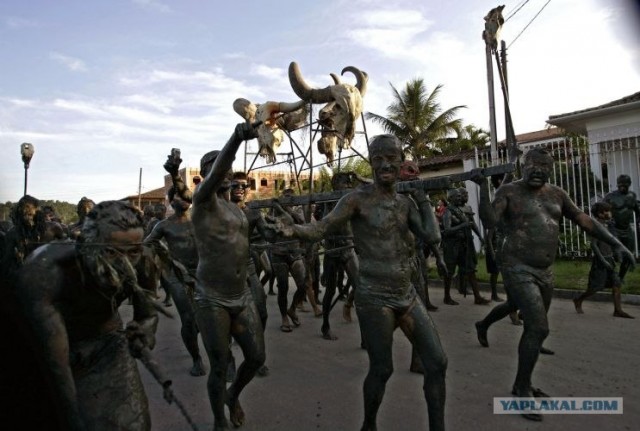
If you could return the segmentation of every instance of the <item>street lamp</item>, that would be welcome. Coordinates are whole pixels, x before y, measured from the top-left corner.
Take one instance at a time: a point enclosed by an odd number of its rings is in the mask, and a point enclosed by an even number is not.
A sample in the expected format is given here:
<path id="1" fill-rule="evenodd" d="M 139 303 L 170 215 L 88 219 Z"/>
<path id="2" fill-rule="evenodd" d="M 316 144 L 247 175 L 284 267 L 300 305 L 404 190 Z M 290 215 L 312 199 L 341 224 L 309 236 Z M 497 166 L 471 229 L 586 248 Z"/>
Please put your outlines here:
<path id="1" fill-rule="evenodd" d="M 28 194 L 27 193 L 27 175 L 30 162 L 34 154 L 34 148 L 33 144 L 29 143 L 22 143 L 20 147 L 21 156 L 24 163 L 25 174 L 24 179 L 24 195 Z"/>

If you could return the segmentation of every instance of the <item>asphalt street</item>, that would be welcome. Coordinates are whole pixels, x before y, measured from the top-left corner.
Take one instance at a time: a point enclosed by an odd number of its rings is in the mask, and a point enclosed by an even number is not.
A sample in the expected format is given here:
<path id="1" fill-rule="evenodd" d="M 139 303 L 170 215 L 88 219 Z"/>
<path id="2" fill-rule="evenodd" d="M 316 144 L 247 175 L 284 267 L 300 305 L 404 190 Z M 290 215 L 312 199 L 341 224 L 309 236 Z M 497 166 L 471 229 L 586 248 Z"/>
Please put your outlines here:
<path id="1" fill-rule="evenodd" d="M 533 384 L 554 397 L 624 397 L 623 414 L 609 415 L 559 414 L 546 415 L 541 423 L 531 422 L 517 415 L 493 415 L 493 397 L 509 397 L 516 369 L 517 347 L 522 327 L 512 325 L 508 318 L 495 324 L 489 332 L 490 349 L 481 347 L 477 341 L 474 322 L 481 319 L 493 306 L 474 305 L 472 296 L 458 298 L 460 306 L 442 305 L 442 289 L 430 287 L 430 296 L 440 310 L 431 313 L 449 360 L 447 380 L 446 428 L 453 431 L 482 430 L 637 430 L 640 422 L 640 395 L 638 363 L 640 356 L 640 306 L 624 305 L 625 310 L 638 318 L 633 320 L 612 317 L 612 302 L 584 302 L 585 315 L 577 315 L 570 300 L 554 298 L 549 314 L 551 333 L 544 345 L 556 352 L 554 356 L 541 356 L 533 375 Z M 280 320 L 275 296 L 268 296 L 269 319 L 266 331 L 267 363 L 271 374 L 266 377 L 255 377 L 240 397 L 246 414 L 245 431 L 287 430 L 310 431 L 359 430 L 363 417 L 362 384 L 368 368 L 367 353 L 360 348 L 360 336 L 356 315 L 352 324 L 342 319 L 342 302 L 338 303 L 332 314 L 332 326 L 339 339 L 332 342 L 322 339 L 320 333 L 321 320 L 310 313 L 299 313 L 302 325 L 289 334 L 279 331 Z M 378 430 L 427 430 L 427 412 L 422 390 L 423 376 L 409 372 L 411 345 L 398 328 L 394 338 L 394 372 L 389 381 L 378 416 Z M 174 392 L 185 405 L 200 430 L 212 429 L 213 421 L 206 389 L 206 377 L 192 377 L 188 373 L 192 361 L 181 341 L 179 320 L 161 316 L 154 355 L 173 381 Z M 139 363 L 150 404 L 153 431 L 190 430 L 175 405 L 169 405 L 163 399 L 161 389 Z M 131 306 L 123 304 L 121 311 L 126 322 L 131 318 Z M 232 349 L 239 364 L 243 355 L 235 344 Z"/>

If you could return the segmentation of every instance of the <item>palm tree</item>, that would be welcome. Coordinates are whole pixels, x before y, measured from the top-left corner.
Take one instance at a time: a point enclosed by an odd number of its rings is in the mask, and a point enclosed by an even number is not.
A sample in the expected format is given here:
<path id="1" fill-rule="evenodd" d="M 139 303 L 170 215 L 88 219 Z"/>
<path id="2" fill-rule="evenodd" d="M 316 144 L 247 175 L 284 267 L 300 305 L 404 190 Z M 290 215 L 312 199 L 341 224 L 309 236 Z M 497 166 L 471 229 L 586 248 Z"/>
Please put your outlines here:
<path id="1" fill-rule="evenodd" d="M 462 120 L 457 117 L 458 111 L 466 106 L 462 105 L 453 107 L 442 112 L 440 105 L 437 100 L 443 85 L 439 85 L 429 94 L 422 78 L 417 78 L 408 82 L 401 93 L 391 84 L 394 100 L 387 108 L 388 117 L 369 112 L 365 114 L 366 118 L 372 120 L 382 126 L 385 131 L 394 135 L 405 143 L 405 154 L 410 155 L 416 160 L 430 155 L 441 154 L 444 148 L 462 127 Z"/>
<path id="2" fill-rule="evenodd" d="M 473 125 L 470 124 L 463 127 L 456 128 L 456 136 L 454 137 L 445 138 L 441 148 L 443 155 L 451 155 L 476 148 L 481 149 L 486 148 L 490 141 L 490 133 L 481 128 L 477 128 Z"/>

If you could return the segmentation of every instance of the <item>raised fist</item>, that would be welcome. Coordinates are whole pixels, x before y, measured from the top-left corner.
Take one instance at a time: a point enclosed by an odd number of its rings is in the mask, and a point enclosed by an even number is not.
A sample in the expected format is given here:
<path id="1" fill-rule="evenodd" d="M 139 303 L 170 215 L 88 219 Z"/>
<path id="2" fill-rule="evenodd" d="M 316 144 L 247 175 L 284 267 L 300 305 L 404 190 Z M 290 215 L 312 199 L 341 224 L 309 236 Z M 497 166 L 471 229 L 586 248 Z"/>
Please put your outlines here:
<path id="1" fill-rule="evenodd" d="M 258 136 L 257 131 L 257 124 L 254 128 L 254 125 L 247 122 L 243 122 L 245 123 L 240 123 L 236 125 L 234 133 L 239 139 L 244 140 L 250 140 L 255 138 Z"/>

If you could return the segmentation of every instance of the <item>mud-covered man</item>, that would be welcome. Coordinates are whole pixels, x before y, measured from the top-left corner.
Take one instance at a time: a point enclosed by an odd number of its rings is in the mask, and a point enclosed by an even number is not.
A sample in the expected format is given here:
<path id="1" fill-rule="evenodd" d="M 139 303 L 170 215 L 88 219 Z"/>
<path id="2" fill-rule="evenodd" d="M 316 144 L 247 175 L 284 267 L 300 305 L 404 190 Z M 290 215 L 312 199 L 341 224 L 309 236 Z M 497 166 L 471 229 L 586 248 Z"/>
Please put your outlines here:
<path id="1" fill-rule="evenodd" d="M 610 245 L 616 255 L 626 261 L 633 261 L 633 255 L 606 228 L 579 209 L 564 190 L 548 182 L 555 161 L 545 149 L 535 148 L 526 153 L 523 160 L 523 179 L 501 186 L 496 192 L 493 202 L 490 201 L 488 183 L 478 170 L 472 180 L 480 185 L 479 215 L 485 228 L 492 229 L 499 225 L 503 236 L 498 252 L 501 257 L 501 270 L 509 301 L 521 311 L 524 324 L 524 329 L 518 349 L 518 369 L 512 391 L 517 397 L 528 397 L 545 394 L 532 386 L 531 377 L 543 342 L 549 333 L 547 314 L 552 297 L 553 285 L 552 265 L 556 256 L 561 222 L 564 217 L 574 222 L 590 235 Z M 480 344 L 486 343 L 486 326 L 476 324 Z M 528 419 L 541 421 L 541 414 L 523 414 Z"/>
<path id="2" fill-rule="evenodd" d="M 612 229 L 614 234 L 628 249 L 633 251 L 635 247 L 634 232 L 632 225 L 635 214 L 636 222 L 640 221 L 640 204 L 635 193 L 629 190 L 631 183 L 631 179 L 627 174 L 623 174 L 617 177 L 617 190 L 610 192 L 604 197 L 604 201 L 608 203 L 612 206 L 612 216 L 613 224 Z M 622 283 L 629 268 L 628 263 L 624 262 L 620 265 L 619 276 Z"/>
<path id="3" fill-rule="evenodd" d="M 202 376 L 206 374 L 198 344 L 198 331 L 191 299 L 188 294 L 195 283 L 195 273 L 198 262 L 198 254 L 196 249 L 194 228 L 189 215 L 190 202 L 183 199 L 175 192 L 173 185 L 168 191 L 167 196 L 174 211 L 172 215 L 158 222 L 145 239 L 145 243 L 151 244 L 161 253 L 165 253 L 168 246 L 169 258 L 180 265 L 174 264 L 165 269 L 162 284 L 170 297 L 175 301 L 181 321 L 181 336 L 184 344 L 192 358 L 193 363 L 189 373 L 193 376 Z M 166 248 L 160 241 L 166 241 Z"/>
<path id="4" fill-rule="evenodd" d="M 379 135 L 372 140 L 369 147 L 370 159 L 374 175 L 374 184 L 364 186 L 343 197 L 332 212 L 317 223 L 303 226 L 291 225 L 279 226 L 283 233 L 306 240 L 319 240 L 327 233 L 350 222 L 359 259 L 359 268 L 355 300 L 357 312 L 371 365 L 363 387 L 365 416 L 361 430 L 375 430 L 377 413 L 383 398 L 386 384 L 392 373 L 392 342 L 394 329 L 399 326 L 416 348 L 422 360 L 425 372 L 423 387 L 428 409 L 430 430 L 444 430 L 445 380 L 447 361 L 436 329 L 422 301 L 418 298 L 412 282 L 417 269 L 415 263 L 415 234 L 428 243 L 437 242 L 439 233 L 424 231 L 422 218 L 414 203 L 408 197 L 395 193 L 403 156 L 401 142 L 392 135 Z M 426 197 L 416 196 L 416 204 L 420 207 L 427 205 Z"/>
<path id="5" fill-rule="evenodd" d="M 147 399 L 132 355 L 140 354 L 140 348 L 153 347 L 157 316 L 149 298 L 157 280 L 157 272 L 150 270 L 143 256 L 143 221 L 137 209 L 119 201 L 106 201 L 97 205 L 88 215 L 82 229 L 81 241 L 46 245 L 33 253 L 25 263 L 18 275 L 17 291 L 27 325 L 31 330 L 53 389 L 62 430 L 150 430 L 150 421 Z M 128 297 L 132 298 L 135 319 L 127 325 L 128 345 L 118 307 Z"/>
<path id="6" fill-rule="evenodd" d="M 229 186 L 227 177 L 240 144 L 245 140 L 256 138 L 256 132 L 250 124 L 243 123 L 236 126 L 234 133 L 221 151 L 215 151 L 205 154 L 201 161 L 201 174 L 204 178 L 193 195 L 192 221 L 194 226 L 199 260 L 196 273 L 196 282 L 194 294 L 194 305 L 197 323 L 209 358 L 210 370 L 207 386 L 210 402 L 214 417 L 214 429 L 221 430 L 229 428 L 224 409 L 226 402 L 229 407 L 231 422 L 236 426 L 243 425 L 245 417 L 239 402 L 240 393 L 253 378 L 265 360 L 264 335 L 259 313 L 247 282 L 247 264 L 249 257 L 248 219 L 236 203 L 230 202 L 217 192 Z M 239 367 L 233 384 L 226 390 L 226 373 L 229 356 L 229 343 L 232 336 L 241 348 L 244 356 L 244 361 Z"/>

